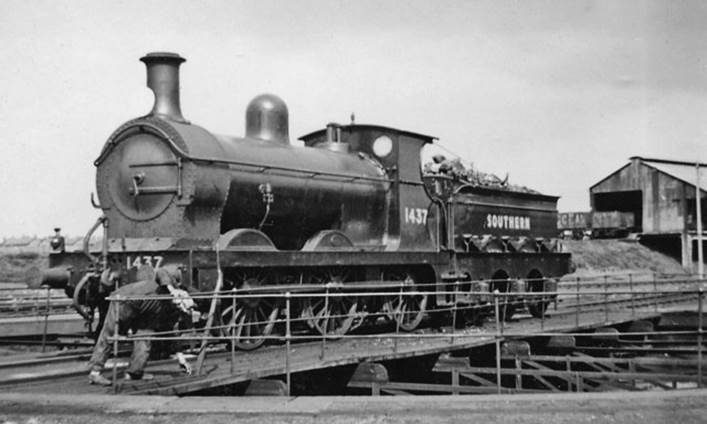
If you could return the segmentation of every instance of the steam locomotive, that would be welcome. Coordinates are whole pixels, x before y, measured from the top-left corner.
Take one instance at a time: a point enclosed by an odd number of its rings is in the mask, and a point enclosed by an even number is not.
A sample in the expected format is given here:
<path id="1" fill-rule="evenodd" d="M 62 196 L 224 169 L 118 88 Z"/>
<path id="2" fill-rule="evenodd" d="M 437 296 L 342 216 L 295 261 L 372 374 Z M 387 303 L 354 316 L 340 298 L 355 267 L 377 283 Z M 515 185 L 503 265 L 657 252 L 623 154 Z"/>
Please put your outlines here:
<path id="1" fill-rule="evenodd" d="M 299 138 L 305 146 L 291 146 L 288 128 L 288 110 L 283 100 L 273 95 L 258 95 L 246 108 L 246 137 L 220 136 L 187 121 L 181 114 L 179 95 L 179 66 L 186 60 L 174 53 L 150 53 L 140 59 L 147 67 L 147 85 L 155 94 L 152 112 L 122 125 L 109 137 L 95 163 L 98 201 L 93 203 L 103 214 L 85 237 L 83 249 L 68 252 L 57 242 L 43 277 L 44 284 L 64 288 L 81 314 L 90 320 L 101 285 L 116 277 L 122 285 L 140 279 L 143 271 L 170 264 L 180 267 L 183 283 L 195 291 L 233 290 L 255 293 L 281 293 L 286 290 L 335 290 L 343 294 L 327 299 L 303 296 L 295 299 L 292 314 L 307 323 L 312 331 L 332 336 L 348 333 L 356 325 L 351 316 L 384 315 L 405 331 L 416 330 L 430 310 L 488 302 L 491 291 L 514 292 L 521 303 L 528 292 L 556 291 L 556 278 L 570 271 L 570 254 L 562 253 L 556 239 L 557 197 L 470 183 L 445 173 L 422 173 L 421 150 L 436 139 L 431 136 L 377 125 L 333 124 Z M 219 309 L 220 318 L 240 349 L 255 349 L 278 327 L 273 324 L 283 315 L 283 307 L 272 296 L 246 298 Z M 345 294 L 354 288 L 376 290 L 392 282 L 406 289 L 402 295 L 365 298 Z M 550 299 L 527 295 L 525 302 L 531 314 L 541 315 Z M 104 234 L 100 245 L 91 244 L 91 236 L 101 228 Z"/>

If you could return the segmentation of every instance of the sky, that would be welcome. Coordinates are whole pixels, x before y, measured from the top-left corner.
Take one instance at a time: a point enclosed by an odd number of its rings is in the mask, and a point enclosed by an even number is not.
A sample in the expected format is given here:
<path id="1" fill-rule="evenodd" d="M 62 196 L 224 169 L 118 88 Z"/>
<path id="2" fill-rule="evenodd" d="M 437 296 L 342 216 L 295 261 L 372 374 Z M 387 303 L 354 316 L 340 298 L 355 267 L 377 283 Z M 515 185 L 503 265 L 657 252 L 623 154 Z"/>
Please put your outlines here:
<path id="1" fill-rule="evenodd" d="M 0 236 L 49 235 L 57 225 L 70 235 L 83 235 L 100 214 L 90 205 L 90 194 L 95 191 L 95 160 L 108 136 L 122 123 L 151 110 L 152 94 L 146 87 L 144 66 L 138 59 L 149 51 L 174 51 L 186 58 L 181 75 L 181 104 L 185 118 L 218 134 L 243 135 L 245 107 L 254 96 L 267 91 L 286 100 L 290 113 L 290 134 L 293 139 L 335 121 L 347 124 L 353 111 L 357 122 L 390 126 L 439 137 L 440 143 L 481 170 L 509 176 L 510 182 L 559 196 L 559 211 L 589 210 L 588 188 L 626 163 L 629 157 L 638 156 L 706 162 L 707 100 L 707 1 L 604 1 L 594 0 L 516 1 L 351 0 L 347 1 L 70 1 L 0 0 L 0 200 Z"/>

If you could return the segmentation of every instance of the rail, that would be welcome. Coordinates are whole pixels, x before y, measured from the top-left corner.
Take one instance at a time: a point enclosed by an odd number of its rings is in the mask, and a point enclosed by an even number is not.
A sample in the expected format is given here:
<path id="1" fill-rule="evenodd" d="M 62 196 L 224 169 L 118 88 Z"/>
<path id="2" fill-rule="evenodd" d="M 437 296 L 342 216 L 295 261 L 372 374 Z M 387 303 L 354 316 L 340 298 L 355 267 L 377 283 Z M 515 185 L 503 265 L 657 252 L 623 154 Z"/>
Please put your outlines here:
<path id="1" fill-rule="evenodd" d="M 0 288 L 0 317 L 34 315 L 42 315 L 48 310 L 49 314 L 65 311 L 71 309 L 71 299 L 67 298 L 63 290 L 42 288 L 38 289 L 16 288 L 6 289 Z"/>
<path id="2" fill-rule="evenodd" d="M 34 316 L 43 320 L 42 329 L 41 348 L 44 353 L 48 344 L 48 335 L 49 317 L 54 314 L 65 312 L 71 310 L 71 300 L 66 297 L 62 290 L 52 289 L 49 287 L 44 287 L 37 289 L 26 289 L 13 287 L 11 288 L 0 288 L 0 316 L 3 319 L 11 319 L 21 317 L 30 317 Z"/>

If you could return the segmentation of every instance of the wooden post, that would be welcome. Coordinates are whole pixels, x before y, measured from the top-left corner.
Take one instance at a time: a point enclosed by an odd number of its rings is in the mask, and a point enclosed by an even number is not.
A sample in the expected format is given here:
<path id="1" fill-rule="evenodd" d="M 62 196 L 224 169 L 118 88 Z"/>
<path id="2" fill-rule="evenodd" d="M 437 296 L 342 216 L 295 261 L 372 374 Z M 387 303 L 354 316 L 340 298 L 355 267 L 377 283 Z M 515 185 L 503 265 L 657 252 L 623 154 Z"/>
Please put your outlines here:
<path id="1" fill-rule="evenodd" d="M 374 396 L 380 396 L 380 383 L 376 382 L 372 382 L 371 385 L 371 395 Z"/>
<path id="2" fill-rule="evenodd" d="M 692 238 L 687 227 L 686 221 L 683 225 L 684 227 L 683 232 L 681 236 L 682 248 L 682 264 L 683 268 L 691 273 L 693 272 L 692 253 Z"/>
<path id="3" fill-rule="evenodd" d="M 459 379 L 459 370 L 457 369 L 452 369 L 452 376 L 451 374 L 452 382 L 452 395 L 459 395 L 459 384 L 460 386 Z"/>
<path id="4" fill-rule="evenodd" d="M 571 368 L 571 363 L 569 355 L 568 356 L 567 354 L 566 359 L 567 383 L 568 385 L 567 390 L 568 392 L 572 392 Z"/>
<path id="5" fill-rule="evenodd" d="M 698 387 L 702 388 L 703 382 L 702 372 L 703 348 L 703 289 L 700 287 L 698 291 L 698 336 L 697 340 L 698 344 Z"/>
<path id="6" fill-rule="evenodd" d="M 521 391 L 522 387 L 522 376 L 521 372 L 522 368 L 522 363 L 518 355 L 516 354 L 514 360 L 515 358 L 515 366 L 517 371 L 516 376 L 516 389 Z"/>
<path id="7" fill-rule="evenodd" d="M 698 255 L 698 275 L 700 279 L 704 278 L 703 236 L 701 203 L 700 164 L 696 162 L 696 205 L 697 233 Z"/>

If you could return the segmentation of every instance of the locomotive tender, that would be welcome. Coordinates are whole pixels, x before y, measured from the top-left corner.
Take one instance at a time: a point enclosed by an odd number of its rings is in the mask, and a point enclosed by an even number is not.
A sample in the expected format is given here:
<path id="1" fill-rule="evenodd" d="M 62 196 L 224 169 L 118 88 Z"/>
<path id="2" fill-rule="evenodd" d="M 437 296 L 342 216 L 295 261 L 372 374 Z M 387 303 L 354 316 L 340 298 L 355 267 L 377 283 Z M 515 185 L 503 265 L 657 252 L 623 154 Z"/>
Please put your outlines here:
<path id="1" fill-rule="evenodd" d="M 312 330 L 327 335 L 341 335 L 352 329 L 356 317 L 383 313 L 403 330 L 413 331 L 431 309 L 488 302 L 491 291 L 516 292 L 522 302 L 524 292 L 556 291 L 556 279 L 569 271 L 570 259 L 556 244 L 557 197 L 466 183 L 444 174 L 422 174 L 421 149 L 434 141 L 434 137 L 377 125 L 328 125 L 323 129 L 301 137 L 304 147 L 290 145 L 287 106 L 275 95 L 259 95 L 246 107 L 246 137 L 219 136 L 184 119 L 179 106 L 179 66 L 186 60 L 174 53 L 151 53 L 140 59 L 147 66 L 147 83 L 156 98 L 151 113 L 121 125 L 107 140 L 96 162 L 98 204 L 103 214 L 86 236 L 83 251 L 67 252 L 57 243 L 42 281 L 55 287 L 65 287 L 80 312 L 90 319 L 99 287 L 113 277 L 123 284 L 139 279 L 145 270 L 171 263 L 180 267 L 184 284 L 197 291 L 241 289 L 280 293 L 286 290 L 335 290 L 346 293 L 349 283 L 375 290 L 393 282 L 410 294 L 373 299 L 350 296 L 296 298 L 293 315 L 306 321 Z M 283 308 L 271 297 L 238 300 L 236 305 L 220 310 L 220 316 L 241 349 L 256 349 L 272 331 Z M 549 301 L 536 296 L 525 299 L 531 314 L 540 315 Z M 100 248 L 88 242 L 98 227 L 104 230 Z M 222 287 L 217 287 L 217 265 L 223 272 Z M 437 295 L 424 295 L 424 291 L 439 290 Z"/>

